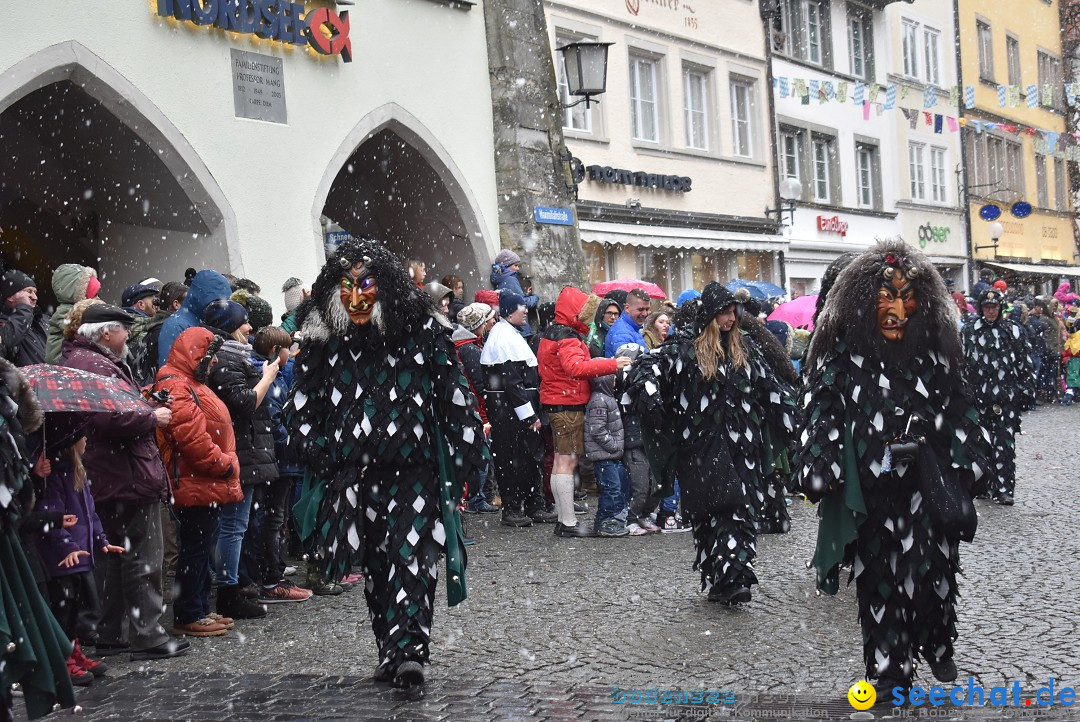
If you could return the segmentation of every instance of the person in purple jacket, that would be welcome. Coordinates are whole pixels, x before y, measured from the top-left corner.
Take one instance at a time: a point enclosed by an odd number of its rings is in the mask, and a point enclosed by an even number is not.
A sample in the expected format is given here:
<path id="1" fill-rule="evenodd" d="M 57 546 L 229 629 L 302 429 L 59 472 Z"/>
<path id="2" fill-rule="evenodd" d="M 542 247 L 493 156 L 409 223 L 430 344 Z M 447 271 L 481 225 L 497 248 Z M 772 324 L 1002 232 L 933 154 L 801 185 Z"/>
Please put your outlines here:
<path id="1" fill-rule="evenodd" d="M 57 423 L 49 419 L 45 425 L 45 458 L 40 467 L 45 474 L 44 491 L 36 506 L 36 512 L 60 514 L 63 523 L 46 525 L 38 535 L 37 548 L 48 576 L 47 583 L 51 609 L 64 632 L 73 642 L 74 648 L 67 661 L 68 674 L 74 684 L 85 685 L 108 670 L 104 663 L 85 656 L 80 647 L 77 625 L 80 612 L 98 607 L 98 594 L 93 574 L 95 550 L 104 554 L 124 554 L 125 548 L 110 544 L 97 513 L 82 459 L 86 446 L 85 423 Z"/>

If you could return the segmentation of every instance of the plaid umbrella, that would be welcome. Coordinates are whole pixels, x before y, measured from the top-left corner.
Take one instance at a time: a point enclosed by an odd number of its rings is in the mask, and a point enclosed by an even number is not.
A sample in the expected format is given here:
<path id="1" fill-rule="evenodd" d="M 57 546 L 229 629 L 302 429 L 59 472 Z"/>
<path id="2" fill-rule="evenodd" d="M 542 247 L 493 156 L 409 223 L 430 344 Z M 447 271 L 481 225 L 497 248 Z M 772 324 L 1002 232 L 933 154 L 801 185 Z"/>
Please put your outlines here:
<path id="1" fill-rule="evenodd" d="M 67 367 L 44 364 L 38 364 L 19 368 L 20 373 L 25 376 L 38 399 L 44 412 L 119 412 L 142 411 L 148 408 L 148 404 L 117 379 Z"/>

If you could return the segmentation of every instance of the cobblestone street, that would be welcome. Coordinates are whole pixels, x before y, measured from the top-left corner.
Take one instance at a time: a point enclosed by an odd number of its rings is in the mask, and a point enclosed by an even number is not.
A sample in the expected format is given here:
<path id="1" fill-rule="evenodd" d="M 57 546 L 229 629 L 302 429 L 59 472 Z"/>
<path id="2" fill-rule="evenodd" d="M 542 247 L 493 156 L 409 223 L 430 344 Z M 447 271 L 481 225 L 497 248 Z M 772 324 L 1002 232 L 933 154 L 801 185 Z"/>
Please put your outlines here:
<path id="1" fill-rule="evenodd" d="M 367 681 L 376 659 L 361 590 L 299 604 L 273 605 L 266 620 L 240 623 L 226 638 L 192 640 L 193 651 L 184 658 L 156 663 L 116 663 L 106 679 L 80 695 L 87 719 L 607 719 L 627 719 L 627 708 L 611 704 L 611 688 L 677 687 L 733 690 L 741 701 L 758 692 L 815 701 L 833 715 L 850 717 L 845 691 L 862 674 L 854 589 L 842 588 L 837 597 L 817 596 L 806 563 L 814 551 L 814 507 L 796 502 L 791 534 L 759 538 L 759 585 L 750 604 L 733 610 L 708 603 L 698 589 L 690 534 L 583 540 L 554 539 L 548 525 L 519 530 L 498 526 L 498 516 L 467 517 L 477 544 L 469 549 L 469 600 L 448 611 L 441 586 L 427 692 L 413 699 Z M 1080 686 L 1077 580 L 1070 570 L 1080 556 L 1080 542 L 1072 526 L 1079 504 L 1072 427 L 1080 418 L 1075 408 L 1054 407 L 1036 410 L 1026 418 L 1027 433 L 1018 439 L 1018 479 L 1015 508 L 977 501 L 981 521 L 974 545 L 964 545 L 957 661 L 961 681 L 970 675 L 985 687 L 1019 680 L 1027 694 L 1053 679 L 1066 686 Z M 927 670 L 920 670 L 916 684 L 933 685 Z M 718 720 L 730 711 L 712 710 Z"/>

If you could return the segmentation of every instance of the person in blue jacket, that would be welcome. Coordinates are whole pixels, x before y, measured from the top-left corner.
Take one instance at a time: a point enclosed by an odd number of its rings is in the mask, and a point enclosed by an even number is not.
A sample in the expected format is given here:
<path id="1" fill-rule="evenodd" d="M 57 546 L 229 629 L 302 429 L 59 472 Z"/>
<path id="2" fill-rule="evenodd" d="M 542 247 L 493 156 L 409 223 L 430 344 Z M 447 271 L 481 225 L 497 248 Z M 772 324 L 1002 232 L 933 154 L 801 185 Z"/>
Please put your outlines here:
<path id="1" fill-rule="evenodd" d="M 164 321 L 159 337 L 158 346 L 158 366 L 164 366 L 174 342 L 181 332 L 188 328 L 202 326 L 202 312 L 213 301 L 228 299 L 232 293 L 232 289 L 223 275 L 213 270 L 203 270 L 196 273 L 181 308 Z"/>
<path id="2" fill-rule="evenodd" d="M 605 339 L 605 357 L 613 358 L 617 349 L 623 345 L 629 343 L 639 345 L 643 351 L 647 351 L 642 331 L 642 327 L 651 310 L 650 298 L 647 292 L 639 288 L 635 288 L 628 292 L 624 309 L 620 317 L 611 326 Z"/>
<path id="3" fill-rule="evenodd" d="M 539 300 L 537 295 L 525 292 L 519 279 L 521 259 L 519 255 L 512 250 L 503 248 L 496 256 L 492 265 L 490 280 L 492 287 L 501 294 L 505 292 L 511 292 L 522 296 L 525 300 L 525 305 L 530 312 L 536 308 Z M 523 336 L 528 337 L 534 332 L 527 322 L 520 331 Z"/>

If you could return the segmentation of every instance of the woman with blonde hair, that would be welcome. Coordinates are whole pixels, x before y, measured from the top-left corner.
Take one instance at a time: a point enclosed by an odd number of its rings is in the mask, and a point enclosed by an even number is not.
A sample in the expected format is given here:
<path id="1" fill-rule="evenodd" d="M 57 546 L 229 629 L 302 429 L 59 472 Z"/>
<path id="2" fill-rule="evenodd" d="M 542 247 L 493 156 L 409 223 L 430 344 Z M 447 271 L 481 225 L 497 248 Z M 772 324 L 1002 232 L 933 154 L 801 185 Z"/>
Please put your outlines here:
<path id="1" fill-rule="evenodd" d="M 702 588 L 711 600 L 733 605 L 750 601 L 750 587 L 757 582 L 754 570 L 756 527 L 766 477 L 773 472 L 786 446 L 794 403 L 785 385 L 779 384 L 757 344 L 739 328 L 735 297 L 720 283 L 707 284 L 690 323 L 680 323 L 673 339 L 635 363 L 626 382 L 627 410 L 640 415 L 648 455 L 654 469 L 663 469 L 658 496 L 668 496 L 677 475 L 683 516 L 691 520 L 697 553 L 693 568 L 700 570 Z"/>

